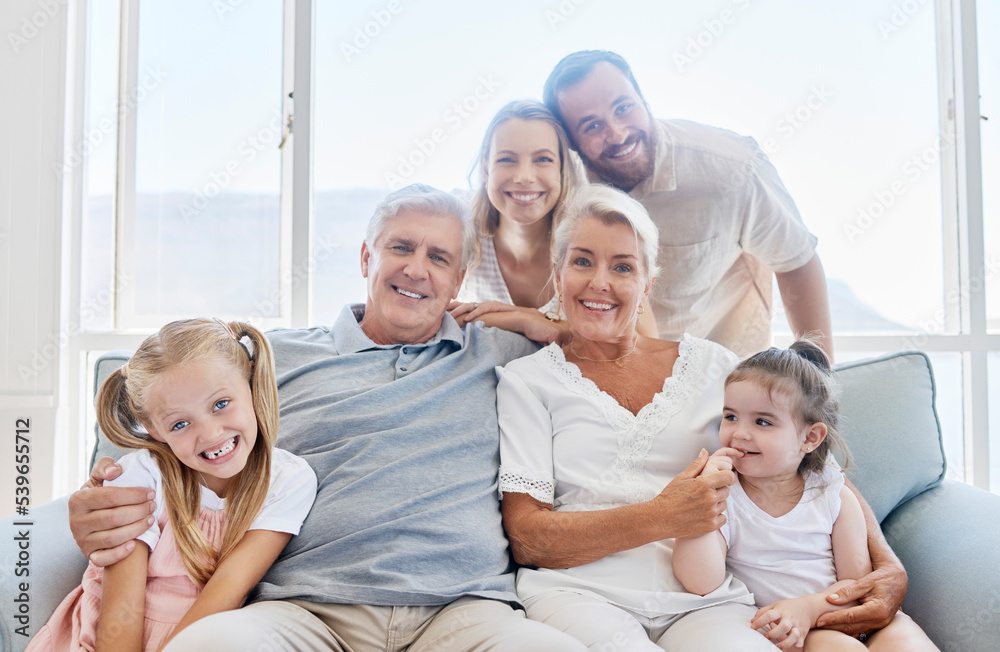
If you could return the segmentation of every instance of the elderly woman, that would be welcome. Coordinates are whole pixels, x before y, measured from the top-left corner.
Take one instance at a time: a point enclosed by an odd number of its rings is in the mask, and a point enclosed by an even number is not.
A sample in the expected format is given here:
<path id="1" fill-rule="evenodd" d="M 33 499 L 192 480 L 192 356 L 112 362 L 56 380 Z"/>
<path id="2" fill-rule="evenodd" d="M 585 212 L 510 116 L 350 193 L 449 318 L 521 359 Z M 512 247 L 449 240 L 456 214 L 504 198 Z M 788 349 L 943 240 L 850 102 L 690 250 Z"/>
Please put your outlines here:
<path id="1" fill-rule="evenodd" d="M 756 608 L 745 586 L 730 576 L 719 589 L 703 597 L 686 593 L 671 571 L 672 537 L 697 537 L 721 526 L 731 473 L 696 479 L 705 459 L 698 451 L 716 449 L 725 377 L 737 359 L 720 345 L 686 336 L 679 343 L 640 336 L 635 326 L 656 277 L 657 230 L 638 201 L 606 186 L 589 186 L 574 195 L 554 238 L 555 282 L 573 338 L 563 347 L 553 344 L 533 355 L 508 364 L 500 373 L 498 408 L 501 431 L 500 486 L 504 521 L 517 563 L 539 567 L 520 569 L 516 588 L 531 617 L 565 631 L 590 646 L 619 645 L 618 649 L 771 649 L 767 640 L 748 626 Z M 696 611 L 688 627 L 700 647 L 690 646 L 678 631 L 686 613 Z"/>
<path id="2" fill-rule="evenodd" d="M 671 555 L 674 537 L 694 538 L 717 529 L 724 521 L 725 500 L 735 476 L 727 471 L 701 475 L 709 451 L 717 448 L 725 377 L 737 361 L 734 354 L 714 343 L 685 335 L 678 343 L 639 335 L 635 326 L 656 276 L 657 230 L 640 204 L 628 196 L 605 186 L 590 186 L 575 193 L 555 234 L 553 248 L 556 287 L 573 337 L 563 346 L 552 344 L 499 370 L 498 408 L 501 431 L 500 487 L 504 522 L 519 569 L 516 588 L 529 616 L 567 632 L 594 649 L 639 650 L 774 650 L 770 642 L 749 626 L 756 609 L 745 585 L 730 575 L 717 590 L 703 596 L 687 593 L 672 572 Z"/>

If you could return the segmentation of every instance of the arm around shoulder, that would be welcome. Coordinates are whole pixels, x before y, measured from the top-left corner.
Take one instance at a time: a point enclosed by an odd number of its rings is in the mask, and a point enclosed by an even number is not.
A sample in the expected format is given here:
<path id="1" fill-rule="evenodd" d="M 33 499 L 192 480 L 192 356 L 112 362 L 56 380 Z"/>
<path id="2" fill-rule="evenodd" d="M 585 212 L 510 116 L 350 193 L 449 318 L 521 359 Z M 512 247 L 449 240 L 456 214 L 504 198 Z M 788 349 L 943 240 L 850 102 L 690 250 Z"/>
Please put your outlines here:
<path id="1" fill-rule="evenodd" d="M 819 344 L 832 360 L 833 355 L 831 322 L 825 274 L 819 256 L 814 253 L 810 260 L 796 269 L 786 272 L 779 272 L 775 274 L 789 324 L 796 338 L 810 333 L 822 337 Z"/>

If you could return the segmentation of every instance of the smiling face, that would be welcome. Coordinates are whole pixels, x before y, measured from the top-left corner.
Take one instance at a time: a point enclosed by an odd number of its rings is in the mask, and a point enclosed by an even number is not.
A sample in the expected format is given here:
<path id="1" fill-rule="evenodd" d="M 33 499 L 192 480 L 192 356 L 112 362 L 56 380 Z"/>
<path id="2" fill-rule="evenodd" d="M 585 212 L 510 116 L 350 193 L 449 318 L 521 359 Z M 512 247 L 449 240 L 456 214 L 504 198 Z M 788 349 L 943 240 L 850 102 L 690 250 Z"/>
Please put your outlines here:
<path id="1" fill-rule="evenodd" d="M 720 427 L 720 442 L 723 447 L 730 447 L 745 452 L 744 456 L 735 460 L 735 469 L 743 475 L 756 478 L 783 478 L 795 475 L 804 455 L 815 448 L 826 437 L 826 427 L 822 424 L 803 424 L 795 417 L 796 411 L 793 397 L 788 392 L 777 389 L 769 394 L 760 384 L 749 380 L 729 382 L 726 388 L 722 423 Z"/>
<path id="2" fill-rule="evenodd" d="M 655 126 L 640 95 L 625 75 L 610 62 L 598 62 L 582 80 L 558 93 L 559 109 L 568 134 L 588 167 L 615 186 L 627 192 L 653 174 L 655 163 L 656 135 Z"/>
<path id="3" fill-rule="evenodd" d="M 549 216 L 558 200 L 561 190 L 561 167 L 559 141 L 555 131 L 551 125 L 541 120 L 526 120 L 512 118 L 499 126 L 494 133 L 488 157 L 484 162 L 487 196 L 501 216 L 501 221 L 507 220 L 526 225 L 532 224 Z"/>
<path id="4" fill-rule="evenodd" d="M 387 222 L 373 245 L 363 244 L 361 252 L 362 274 L 368 281 L 368 294 L 362 328 L 368 337 L 377 344 L 397 344 L 426 342 L 437 333 L 449 303 L 458 293 L 465 271 L 462 262 L 462 223 L 457 217 L 446 215 L 430 215 L 416 211 L 405 210 Z"/>
<path id="5" fill-rule="evenodd" d="M 153 438 L 167 444 L 182 464 L 200 473 L 204 485 L 220 496 L 224 495 L 230 479 L 242 471 L 257 440 L 257 423 L 249 383 L 234 366 L 218 359 L 202 359 L 170 367 L 155 379 L 148 389 L 148 423 L 143 424 Z"/>
<path id="6" fill-rule="evenodd" d="M 563 263 L 556 271 L 557 284 L 564 302 L 566 318 L 575 336 L 595 342 L 633 342 L 639 307 L 649 294 L 652 284 L 644 268 L 636 235 L 629 225 L 622 223 L 607 224 L 604 220 L 592 217 L 583 217 L 576 225 L 570 238 Z"/>

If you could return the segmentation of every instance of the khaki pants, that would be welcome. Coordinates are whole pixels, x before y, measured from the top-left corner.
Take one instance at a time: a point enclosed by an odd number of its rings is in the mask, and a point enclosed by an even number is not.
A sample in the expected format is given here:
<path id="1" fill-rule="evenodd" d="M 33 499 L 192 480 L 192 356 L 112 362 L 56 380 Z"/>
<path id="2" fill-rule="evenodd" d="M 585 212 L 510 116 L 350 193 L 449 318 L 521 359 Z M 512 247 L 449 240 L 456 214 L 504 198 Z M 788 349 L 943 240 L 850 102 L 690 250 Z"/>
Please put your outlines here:
<path id="1" fill-rule="evenodd" d="M 547 626 L 527 619 L 523 613 L 502 602 L 485 599 L 466 597 L 444 606 L 414 607 L 391 607 L 312 603 L 298 600 L 255 603 L 241 609 L 213 615 L 196 622 L 177 635 L 166 648 L 164 652 L 236 652 L 311 652 L 322 650 L 345 652 L 403 651 L 422 652 L 506 650 L 514 651 L 582 652 L 587 648 L 571 637 Z"/>

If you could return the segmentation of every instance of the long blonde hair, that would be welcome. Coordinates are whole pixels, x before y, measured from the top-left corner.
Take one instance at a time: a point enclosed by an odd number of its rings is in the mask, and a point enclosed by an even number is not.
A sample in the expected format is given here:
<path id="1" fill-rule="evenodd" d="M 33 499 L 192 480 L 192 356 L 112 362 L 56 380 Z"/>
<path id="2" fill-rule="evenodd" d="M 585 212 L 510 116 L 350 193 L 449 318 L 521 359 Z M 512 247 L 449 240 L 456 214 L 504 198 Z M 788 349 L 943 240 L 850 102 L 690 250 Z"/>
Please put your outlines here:
<path id="1" fill-rule="evenodd" d="M 498 128 L 511 119 L 520 119 L 525 121 L 540 120 L 552 126 L 557 137 L 560 161 L 561 191 L 550 217 L 553 231 L 560 212 L 559 210 L 568 193 L 572 192 L 580 183 L 576 168 L 571 158 L 570 141 L 560 121 L 541 103 L 530 100 L 515 100 L 502 107 L 493 118 L 486 131 L 470 176 L 475 189 L 471 202 L 472 213 L 481 237 L 493 237 L 499 225 L 499 211 L 492 205 L 487 194 L 486 181 L 488 163 L 493 138 Z"/>
<path id="2" fill-rule="evenodd" d="M 112 373 L 102 386 L 97 396 L 97 416 L 99 424 L 108 439 L 120 447 L 147 450 L 160 468 L 167 511 L 185 568 L 197 584 L 204 585 L 214 570 L 235 548 L 262 507 L 269 488 L 272 449 L 277 436 L 278 402 L 274 365 L 270 346 L 262 332 L 243 322 L 226 323 L 210 319 L 190 319 L 171 322 L 144 341 L 126 365 Z M 230 364 L 249 382 L 258 433 L 244 469 L 230 480 L 224 497 L 227 505 L 223 541 L 218 551 L 214 550 L 197 524 L 200 507 L 200 482 L 198 473 L 182 464 L 167 445 L 152 438 L 143 426 L 150 421 L 147 409 L 149 388 L 157 377 L 172 367 L 211 357 L 222 364 Z"/>

